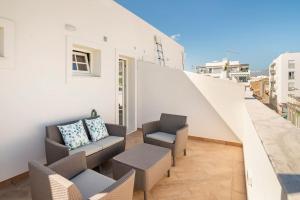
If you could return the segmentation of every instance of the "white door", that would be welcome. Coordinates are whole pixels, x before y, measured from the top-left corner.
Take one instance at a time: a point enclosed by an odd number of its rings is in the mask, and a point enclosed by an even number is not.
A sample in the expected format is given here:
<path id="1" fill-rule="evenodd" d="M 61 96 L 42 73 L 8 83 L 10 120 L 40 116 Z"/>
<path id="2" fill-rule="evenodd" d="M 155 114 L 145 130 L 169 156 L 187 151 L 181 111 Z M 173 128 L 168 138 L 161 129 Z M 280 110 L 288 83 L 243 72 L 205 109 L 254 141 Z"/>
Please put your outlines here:
<path id="1" fill-rule="evenodd" d="M 119 125 L 123 125 L 127 126 L 127 60 L 123 59 L 119 59 L 119 64 L 118 83 L 119 87 L 118 88 L 118 102 L 119 120 Z"/>

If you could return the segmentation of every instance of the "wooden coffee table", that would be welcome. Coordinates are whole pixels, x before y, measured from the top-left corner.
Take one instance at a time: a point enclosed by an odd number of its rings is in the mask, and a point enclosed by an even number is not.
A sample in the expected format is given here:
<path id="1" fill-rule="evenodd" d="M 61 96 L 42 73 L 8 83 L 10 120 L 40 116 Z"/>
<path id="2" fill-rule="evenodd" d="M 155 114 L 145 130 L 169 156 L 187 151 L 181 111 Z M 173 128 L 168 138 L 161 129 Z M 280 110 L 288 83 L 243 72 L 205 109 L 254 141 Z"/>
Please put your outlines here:
<path id="1" fill-rule="evenodd" d="M 172 163 L 172 158 L 170 149 L 143 143 L 144 144 L 139 144 L 128 150 L 118 155 L 113 158 L 113 175 L 115 179 L 119 179 L 127 172 L 132 168 L 136 170 L 135 181 L 135 188 L 140 189 L 144 191 L 144 199 L 147 200 L 148 194 L 151 189 L 167 172 L 170 177 L 170 170 Z"/>

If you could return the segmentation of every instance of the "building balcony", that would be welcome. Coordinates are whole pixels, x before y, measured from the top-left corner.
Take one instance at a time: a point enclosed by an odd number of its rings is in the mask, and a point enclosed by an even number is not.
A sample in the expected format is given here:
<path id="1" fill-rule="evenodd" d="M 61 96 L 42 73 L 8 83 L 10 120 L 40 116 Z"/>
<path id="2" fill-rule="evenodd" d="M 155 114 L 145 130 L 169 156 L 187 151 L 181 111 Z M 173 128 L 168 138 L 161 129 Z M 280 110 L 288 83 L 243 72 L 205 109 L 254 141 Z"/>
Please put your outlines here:
<path id="1" fill-rule="evenodd" d="M 171 168 L 171 178 L 165 177 L 156 184 L 150 192 L 150 199 L 220 199 L 224 200 L 239 199 L 248 199 L 252 200 L 262 199 L 266 200 L 281 199 L 290 199 L 298 195 L 293 192 L 299 184 L 300 163 L 298 157 L 300 151 L 299 138 L 300 131 L 256 99 L 242 86 L 231 81 L 223 80 L 180 70 L 165 68 L 149 63 L 139 62 L 138 80 L 139 86 L 136 92 L 139 96 L 137 113 L 139 117 L 135 121 L 131 119 L 129 123 L 135 122 L 139 128 L 143 123 L 154 120 L 162 112 L 183 114 L 188 116 L 189 134 L 187 149 L 187 156 L 179 156 L 176 166 Z M 29 183 L 27 175 L 22 175 L 24 180 L 15 185 L 5 182 L 7 186 L 1 190 L 0 198 L 25 200 L 30 199 Z M 138 143 L 142 142 L 142 135 L 140 131 L 136 131 L 128 136 L 127 149 Z M 111 165 L 108 161 L 103 167 L 101 173 L 112 176 Z M 142 199 L 143 193 L 136 189 L 133 200 Z M 43 144 L 43 137 L 39 143 Z"/>
<path id="2" fill-rule="evenodd" d="M 276 81 L 274 76 L 271 76 L 270 78 L 270 82 L 274 84 Z"/>
<path id="3" fill-rule="evenodd" d="M 250 71 L 235 71 L 233 72 L 229 72 L 230 75 L 250 75 Z"/>
<path id="4" fill-rule="evenodd" d="M 199 198 L 208 199 L 220 199 L 229 200 L 233 199 L 246 200 L 246 191 L 243 152 L 241 146 L 235 146 L 211 142 L 191 137 L 188 140 L 187 156 L 181 156 L 177 158 L 176 167 L 172 167 L 170 178 L 166 177 L 159 181 L 150 192 L 149 198 L 150 200 L 163 199 L 183 199 L 198 200 Z M 15 185 L 11 184 L 0 191 L 0 199 L 13 200 L 11 199 L 26 200 L 31 200 L 29 182 L 27 178 Z M 140 131 L 136 131 L 128 136 L 127 149 L 131 148 L 135 145 L 143 142 L 142 134 Z M 102 173 L 112 178 L 111 163 L 109 162 L 102 166 Z M 143 200 L 143 192 L 138 190 L 134 192 L 133 200 Z"/>
<path id="5" fill-rule="evenodd" d="M 272 76 L 276 75 L 276 70 L 274 69 L 270 69 L 270 73 Z"/>

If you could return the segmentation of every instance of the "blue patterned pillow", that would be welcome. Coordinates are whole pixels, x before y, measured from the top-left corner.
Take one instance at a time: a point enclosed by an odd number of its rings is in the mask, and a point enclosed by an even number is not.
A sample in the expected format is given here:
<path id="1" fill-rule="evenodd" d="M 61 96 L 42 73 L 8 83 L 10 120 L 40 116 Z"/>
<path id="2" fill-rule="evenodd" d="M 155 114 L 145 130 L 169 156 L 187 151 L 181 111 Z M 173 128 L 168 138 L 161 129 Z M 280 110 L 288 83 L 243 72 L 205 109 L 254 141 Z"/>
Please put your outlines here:
<path id="1" fill-rule="evenodd" d="M 75 123 L 61 126 L 57 126 L 61 133 L 66 146 L 71 150 L 75 149 L 79 147 L 90 143 L 90 142 L 84 128 L 82 120 L 79 121 Z"/>
<path id="2" fill-rule="evenodd" d="M 95 142 L 108 136 L 109 136 L 108 132 L 106 128 L 105 123 L 100 117 L 98 117 L 94 119 L 85 119 L 85 122 L 89 131 L 92 141 Z"/>

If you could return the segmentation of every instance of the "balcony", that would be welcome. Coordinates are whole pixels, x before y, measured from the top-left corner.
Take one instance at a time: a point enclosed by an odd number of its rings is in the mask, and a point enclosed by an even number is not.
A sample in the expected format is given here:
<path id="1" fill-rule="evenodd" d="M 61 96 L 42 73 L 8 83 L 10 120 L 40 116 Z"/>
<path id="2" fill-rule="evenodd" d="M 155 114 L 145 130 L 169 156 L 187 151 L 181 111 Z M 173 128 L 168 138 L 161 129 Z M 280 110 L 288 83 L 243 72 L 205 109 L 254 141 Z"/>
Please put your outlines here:
<path id="1" fill-rule="evenodd" d="M 120 5 L 116 1 L 102 0 L 88 1 L 80 0 L 72 4 L 68 1 L 0 1 L 0 69 L 1 94 L 0 101 L 1 142 L 0 147 L 0 200 L 31 200 L 28 171 L 28 161 L 34 160 L 41 165 L 46 165 L 45 154 L 45 126 L 90 116 L 90 110 L 95 109 L 107 123 L 127 124 L 127 150 L 143 141 L 140 129 L 144 123 L 157 120 L 162 112 L 188 116 L 189 127 L 187 150 L 187 156 L 178 155 L 177 165 L 171 168 L 171 177 L 162 177 L 150 191 L 149 200 L 246 200 L 300 200 L 300 130 L 253 97 L 246 89 L 246 84 L 241 84 L 184 71 L 185 47 L 176 42 L 176 37 L 166 35 Z M 95 171 L 112 177 L 112 162 L 108 161 L 98 168 L 101 163 L 97 160 Z M 224 71 L 223 67 L 211 69 L 209 74 L 227 79 L 228 71 Z M 231 75 L 249 77 L 249 65 L 242 65 L 244 69 L 240 72 L 232 72 Z M 133 200 L 143 199 L 143 193 L 135 189 Z M 270 74 L 275 75 L 276 71 L 277 58 L 270 67 Z M 37 185 L 47 186 L 46 176 L 45 182 Z M 106 148 L 102 145 L 96 147 L 102 150 Z M 88 187 L 98 184 L 83 184 Z M 67 151 L 62 143 L 64 151 L 64 157 Z M 270 93 L 271 99 L 277 95 Z M 64 195 L 58 190 L 59 197 Z M 146 156 L 142 161 L 148 161 Z M 231 62 L 226 59 L 223 63 Z M 57 156 L 61 153 L 52 153 Z"/>
<path id="2" fill-rule="evenodd" d="M 274 69 L 270 69 L 270 73 L 272 76 L 276 75 L 276 70 Z"/>
<path id="3" fill-rule="evenodd" d="M 172 113 L 182 113 L 188 116 L 188 122 L 190 126 L 188 145 L 188 153 L 186 157 L 180 156 L 176 166 L 171 168 L 171 177 L 160 180 L 150 192 L 151 199 L 235 199 L 262 199 L 266 200 L 281 199 L 294 199 L 291 197 L 297 196 L 300 167 L 297 156 L 300 151 L 298 138 L 299 130 L 257 100 L 247 91 L 245 96 L 243 86 L 232 82 L 174 69 L 160 67 L 150 63 L 139 62 L 138 82 L 139 86 L 137 91 L 140 97 L 138 104 L 138 128 L 143 122 L 155 119 L 162 111 Z M 16 184 L 10 184 L 5 188 L 1 190 L 0 198 L 25 200 L 30 198 L 28 178 Z M 141 132 L 137 131 L 128 136 L 127 149 L 142 141 Z M 111 177 L 111 163 L 109 162 L 104 165 L 102 173 Z M 143 193 L 137 190 L 134 194 L 134 199 L 143 199 Z"/>
<path id="4" fill-rule="evenodd" d="M 163 178 L 151 191 L 149 200 L 162 199 L 175 199 L 173 198 L 194 200 L 203 199 L 233 199 L 246 200 L 245 178 L 244 174 L 243 153 L 241 147 L 202 141 L 191 137 L 188 142 L 188 155 L 185 157 L 179 157 L 176 166 L 171 169 L 171 178 Z M 12 184 L 4 189 L 0 193 L 0 199 L 13 200 L 30 200 L 29 181 L 26 179 L 16 185 Z M 142 137 L 141 132 L 138 131 L 131 134 L 128 138 L 127 148 L 130 148 L 135 145 L 142 142 Z M 108 176 L 112 176 L 111 167 L 111 163 L 107 163 L 103 168 L 102 174 L 103 173 Z M 143 192 L 139 191 L 135 191 L 133 200 L 143 200 Z"/>
<path id="5" fill-rule="evenodd" d="M 277 82 L 276 81 L 274 76 L 271 76 L 270 78 L 270 82 L 273 83 Z"/>

